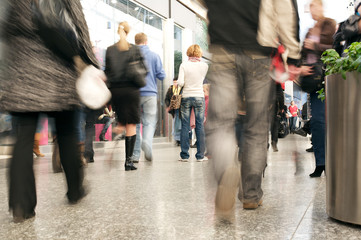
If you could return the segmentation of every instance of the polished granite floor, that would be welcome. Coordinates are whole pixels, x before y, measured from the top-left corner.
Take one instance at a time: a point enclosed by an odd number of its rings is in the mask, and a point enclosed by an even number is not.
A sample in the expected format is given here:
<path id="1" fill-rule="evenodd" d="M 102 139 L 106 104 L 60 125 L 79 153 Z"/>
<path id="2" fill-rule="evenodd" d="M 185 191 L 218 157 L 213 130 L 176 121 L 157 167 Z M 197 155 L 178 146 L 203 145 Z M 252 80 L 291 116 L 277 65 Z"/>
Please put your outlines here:
<path id="1" fill-rule="evenodd" d="M 327 215 L 325 209 L 325 177 L 311 179 L 308 175 L 314 168 L 313 154 L 304 151 L 310 146 L 309 139 L 298 136 L 289 136 L 285 139 L 280 139 L 278 153 L 269 152 L 268 165 L 263 184 L 264 194 L 264 203 L 259 209 L 252 211 L 243 210 L 241 202 L 237 201 L 233 212 L 225 217 L 214 210 L 214 201 L 216 186 L 213 178 L 211 161 L 197 163 L 194 158 L 188 163 L 178 162 L 179 149 L 171 144 L 155 144 L 153 163 L 142 160 L 138 165 L 139 170 L 125 173 L 123 166 L 124 160 L 124 148 L 117 148 L 112 157 L 112 143 L 106 144 L 105 148 L 97 148 L 95 162 L 88 165 L 86 169 L 86 184 L 90 192 L 78 205 L 68 205 L 65 196 L 64 177 L 62 173 L 52 174 L 50 152 L 43 158 L 36 158 L 34 167 L 36 174 L 38 201 L 35 218 L 19 224 L 12 223 L 12 217 L 8 211 L 8 202 L 6 176 L 7 170 L 6 157 L 0 158 L 0 218 L 0 239 L 209 239 L 357 239 L 361 239 L 361 227 L 332 220 Z"/>

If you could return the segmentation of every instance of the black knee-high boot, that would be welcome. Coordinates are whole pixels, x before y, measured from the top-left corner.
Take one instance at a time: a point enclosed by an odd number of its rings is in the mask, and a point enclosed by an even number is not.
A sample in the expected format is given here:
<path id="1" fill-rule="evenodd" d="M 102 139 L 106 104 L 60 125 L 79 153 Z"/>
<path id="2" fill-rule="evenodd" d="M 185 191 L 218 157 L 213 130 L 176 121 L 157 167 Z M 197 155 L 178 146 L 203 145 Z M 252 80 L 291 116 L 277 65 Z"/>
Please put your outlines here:
<path id="1" fill-rule="evenodd" d="M 125 146 L 126 156 L 125 167 L 125 171 L 133 170 L 137 170 L 137 169 L 134 165 L 133 161 L 131 159 L 133 152 L 136 140 L 136 135 L 132 135 L 134 136 L 126 136 L 125 139 Z"/>

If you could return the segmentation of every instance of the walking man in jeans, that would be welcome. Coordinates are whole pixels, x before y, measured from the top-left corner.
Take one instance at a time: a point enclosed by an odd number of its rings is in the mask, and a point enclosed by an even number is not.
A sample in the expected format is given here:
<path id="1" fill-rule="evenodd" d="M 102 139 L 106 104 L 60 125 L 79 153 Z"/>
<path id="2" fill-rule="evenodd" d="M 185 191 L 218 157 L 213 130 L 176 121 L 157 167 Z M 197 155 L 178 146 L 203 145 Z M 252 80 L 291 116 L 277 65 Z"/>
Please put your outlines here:
<path id="1" fill-rule="evenodd" d="M 267 157 L 267 139 L 270 123 L 269 106 L 275 86 L 269 75 L 271 53 L 277 49 L 277 38 L 289 50 L 288 63 L 298 63 L 300 49 L 298 35 L 298 18 L 296 0 L 226 0 L 220 1 L 204 0 L 208 9 L 209 27 L 209 33 L 211 44 L 210 50 L 213 55 L 213 63 L 210 69 L 210 98 L 206 130 L 207 144 L 208 149 L 212 149 L 212 156 L 216 178 L 218 182 L 218 186 L 215 201 L 217 209 L 227 211 L 233 208 L 237 191 L 240 185 L 239 199 L 243 202 L 243 209 L 256 209 L 262 204 L 263 192 L 261 187 L 262 175 L 266 167 Z M 235 120 L 237 116 L 237 106 L 241 93 L 245 93 L 246 105 L 246 114 L 245 118 L 243 151 L 241 161 L 241 184 L 239 184 L 240 172 L 237 163 L 236 153 Z M 293 65 L 288 69 L 296 69 Z"/>
<path id="2" fill-rule="evenodd" d="M 141 140 L 140 128 L 140 124 L 137 124 L 137 136 L 134 150 L 132 158 L 133 162 L 138 162 L 141 154 L 141 148 L 144 152 L 146 161 L 152 161 L 153 157 L 152 152 L 152 145 L 154 133 L 156 128 L 157 118 L 157 79 L 162 80 L 165 78 L 165 73 L 163 69 L 162 63 L 159 55 L 151 51 L 147 45 L 148 44 L 147 35 L 143 33 L 138 33 L 135 37 L 135 43 L 139 46 L 144 57 L 149 71 L 146 77 L 146 86 L 140 89 L 141 97 L 141 121 L 143 128 L 143 135 Z"/>

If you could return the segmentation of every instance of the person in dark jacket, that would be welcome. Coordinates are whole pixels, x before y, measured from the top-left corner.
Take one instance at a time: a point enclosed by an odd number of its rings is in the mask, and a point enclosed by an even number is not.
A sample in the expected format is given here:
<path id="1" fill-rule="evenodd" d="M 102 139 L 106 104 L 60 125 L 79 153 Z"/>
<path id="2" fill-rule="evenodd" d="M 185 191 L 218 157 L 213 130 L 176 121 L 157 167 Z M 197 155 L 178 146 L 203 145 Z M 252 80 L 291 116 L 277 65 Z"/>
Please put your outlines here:
<path id="1" fill-rule="evenodd" d="M 304 64 L 312 64 L 319 61 L 323 52 L 327 49 L 332 48 L 333 40 L 332 36 L 333 36 L 336 30 L 336 22 L 332 19 L 324 17 L 322 0 L 312 0 L 310 4 L 310 10 L 312 17 L 316 22 L 313 28 L 308 31 L 302 50 L 302 60 Z M 311 126 L 312 140 L 316 164 L 315 171 L 308 176 L 312 177 L 320 177 L 325 168 L 325 103 L 320 100 L 317 92 L 310 93 L 311 113 L 312 117 L 310 121 Z M 305 76 L 313 74 L 313 70 L 311 66 L 302 65 L 301 70 L 301 75 Z"/>
<path id="2" fill-rule="evenodd" d="M 361 1 L 357 0 L 354 4 L 355 10 L 355 14 L 351 16 L 345 21 L 340 23 L 337 31 L 335 35 L 334 36 L 334 41 L 333 48 L 338 52 L 340 56 L 342 55 L 344 50 L 348 48 L 353 42 L 360 42 L 361 40 Z"/>
<path id="3" fill-rule="evenodd" d="M 136 139 L 136 126 L 140 121 L 140 88 L 135 81 L 125 76 L 128 64 L 131 58 L 135 61 L 143 61 L 143 58 L 138 47 L 134 45 L 129 44 L 126 39 L 130 29 L 128 22 L 120 22 L 118 29 L 118 33 L 121 39 L 117 43 L 107 48 L 106 55 L 106 62 L 105 73 L 108 79 L 110 85 L 109 87 L 112 94 L 112 105 L 117 115 L 118 126 L 117 126 L 116 130 L 118 134 L 122 134 L 125 129 L 126 134 L 125 141 L 126 153 L 125 170 L 128 171 L 137 169 L 134 164 L 131 158 L 132 157 Z"/>
<path id="4" fill-rule="evenodd" d="M 39 36 L 35 25 L 32 20 L 31 0 L 7 1 L 8 8 L 4 23 L 2 36 L 5 44 L 4 62 L 5 66 L 0 74 L 0 89 L 4 91 L 0 95 L 0 109 L 12 113 L 17 119 L 17 135 L 9 170 L 9 207 L 16 223 L 35 216 L 35 209 L 37 201 L 35 180 L 33 168 L 33 150 L 34 136 L 40 112 L 44 112 L 55 118 L 55 122 L 62 165 L 66 176 L 68 190 L 67 197 L 70 203 L 75 203 L 85 196 L 83 185 L 83 169 L 81 163 L 81 155 L 78 147 L 76 111 L 81 104 L 75 88 L 75 82 L 83 68 L 88 64 L 97 65 L 96 59 L 93 54 L 88 31 L 80 0 L 62 0 L 69 13 L 69 17 L 77 29 L 80 50 L 78 55 L 71 59 L 65 58 L 46 46 L 43 39 Z"/>
<path id="5" fill-rule="evenodd" d="M 177 78 L 174 78 L 173 81 L 173 85 L 170 86 L 166 94 L 165 101 L 165 103 L 167 107 L 167 112 L 172 115 L 173 119 L 173 127 L 172 134 L 177 146 L 180 146 L 181 123 L 180 114 L 180 110 L 178 109 L 170 109 L 170 106 L 171 100 L 174 94 L 180 94 L 181 92 L 181 86 L 180 88 L 177 84 Z"/>
<path id="6" fill-rule="evenodd" d="M 269 75 L 271 52 L 277 50 L 279 40 L 289 52 L 288 63 L 297 64 L 300 50 L 298 35 L 298 15 L 295 1 L 283 0 L 226 0 L 222 1 L 204 0 L 208 9 L 210 45 L 213 61 L 209 72 L 210 96 L 207 125 L 206 129 L 208 149 L 212 149 L 212 156 L 216 178 L 218 185 L 215 202 L 217 209 L 227 211 L 234 206 L 236 193 L 240 185 L 239 199 L 243 202 L 243 209 L 256 209 L 262 204 L 263 192 L 261 186 L 262 174 L 266 167 L 267 155 L 267 135 L 269 131 L 270 123 L 269 106 L 274 93 L 273 88 L 274 84 Z M 246 110 L 241 170 L 242 180 L 239 185 L 240 171 L 235 155 L 236 151 L 235 122 L 237 115 L 237 104 L 241 95 L 241 91 L 245 93 L 246 105 Z M 295 69 L 293 65 L 289 70 Z"/>

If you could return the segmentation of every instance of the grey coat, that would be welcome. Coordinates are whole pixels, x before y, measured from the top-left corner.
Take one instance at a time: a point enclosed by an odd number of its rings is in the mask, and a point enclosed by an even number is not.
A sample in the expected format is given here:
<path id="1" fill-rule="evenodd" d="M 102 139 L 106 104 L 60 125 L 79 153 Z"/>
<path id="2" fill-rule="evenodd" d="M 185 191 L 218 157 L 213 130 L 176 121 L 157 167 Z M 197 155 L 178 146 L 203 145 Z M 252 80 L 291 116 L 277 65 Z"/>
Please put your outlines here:
<path id="1" fill-rule="evenodd" d="M 31 0 L 22 0 L 20 1 L 8 0 L 9 7 L 8 14 L 3 24 L 3 30 L 2 35 L 5 44 L 4 61 L 1 65 L 0 74 L 0 110 L 11 112 L 39 112 L 71 110 L 79 105 L 79 98 L 75 89 L 75 83 L 78 75 L 72 62 L 68 62 L 56 55 L 44 45 L 44 43 L 36 33 L 36 30 L 31 17 Z M 88 30 L 81 4 L 79 0 L 63 0 L 67 5 L 68 10 L 77 28 L 81 44 L 85 53 L 83 57 L 84 61 L 90 64 L 97 65 L 95 56 L 92 52 L 92 47 L 90 42 Z"/>

